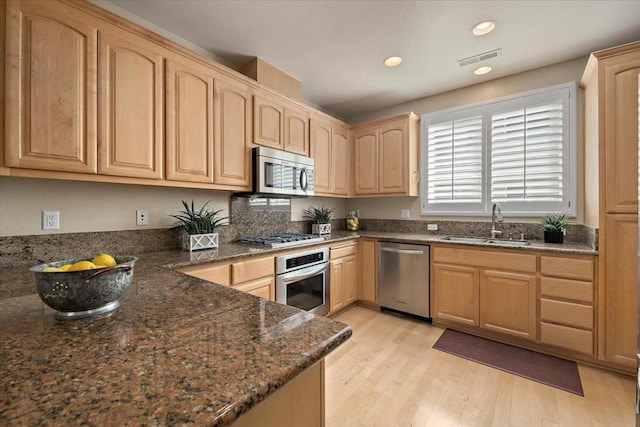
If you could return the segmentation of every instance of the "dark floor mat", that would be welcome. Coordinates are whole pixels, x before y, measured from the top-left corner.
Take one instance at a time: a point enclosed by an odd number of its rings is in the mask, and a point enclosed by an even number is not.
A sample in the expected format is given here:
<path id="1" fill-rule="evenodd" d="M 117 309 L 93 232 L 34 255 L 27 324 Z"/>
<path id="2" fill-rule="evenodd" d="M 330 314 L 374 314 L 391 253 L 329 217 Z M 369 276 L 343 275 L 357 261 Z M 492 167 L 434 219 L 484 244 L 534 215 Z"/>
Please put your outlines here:
<path id="1" fill-rule="evenodd" d="M 576 362 L 570 361 L 501 343 L 452 330 L 446 329 L 433 348 L 470 360 L 544 384 L 554 387 L 579 395 L 584 396 Z"/>

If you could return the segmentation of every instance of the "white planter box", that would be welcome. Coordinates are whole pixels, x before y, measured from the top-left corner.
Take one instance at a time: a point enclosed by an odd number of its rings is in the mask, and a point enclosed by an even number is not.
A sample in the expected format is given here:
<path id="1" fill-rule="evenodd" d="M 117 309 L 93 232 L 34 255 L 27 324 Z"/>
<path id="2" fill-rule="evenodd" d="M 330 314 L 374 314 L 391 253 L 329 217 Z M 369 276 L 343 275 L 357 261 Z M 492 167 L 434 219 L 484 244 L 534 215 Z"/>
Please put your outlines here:
<path id="1" fill-rule="evenodd" d="M 206 249 L 213 249 L 218 248 L 218 233 L 211 233 L 207 234 L 190 235 L 183 234 L 183 249 L 191 251 Z"/>
<path id="2" fill-rule="evenodd" d="M 312 224 L 312 234 L 317 235 L 321 235 L 330 234 L 331 232 L 331 224 Z"/>

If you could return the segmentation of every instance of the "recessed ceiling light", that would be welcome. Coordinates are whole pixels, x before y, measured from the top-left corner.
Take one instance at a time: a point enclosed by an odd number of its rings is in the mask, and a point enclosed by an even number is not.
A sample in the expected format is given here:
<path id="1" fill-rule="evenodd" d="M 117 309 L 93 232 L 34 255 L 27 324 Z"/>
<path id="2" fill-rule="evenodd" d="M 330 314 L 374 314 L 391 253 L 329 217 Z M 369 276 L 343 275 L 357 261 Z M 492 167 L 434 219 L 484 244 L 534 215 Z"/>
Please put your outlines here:
<path id="1" fill-rule="evenodd" d="M 492 67 L 488 66 L 482 66 L 484 67 L 480 67 L 474 71 L 474 74 L 479 75 L 483 75 L 489 73 L 491 70 L 492 72 Z"/>
<path id="2" fill-rule="evenodd" d="M 393 56 L 384 60 L 384 64 L 389 67 L 394 67 L 402 63 L 402 58 L 397 56 Z"/>
<path id="3" fill-rule="evenodd" d="M 479 36 L 487 34 L 492 31 L 495 27 L 497 22 L 493 21 L 485 21 L 480 23 L 479 23 L 472 28 L 472 32 L 475 36 Z"/>

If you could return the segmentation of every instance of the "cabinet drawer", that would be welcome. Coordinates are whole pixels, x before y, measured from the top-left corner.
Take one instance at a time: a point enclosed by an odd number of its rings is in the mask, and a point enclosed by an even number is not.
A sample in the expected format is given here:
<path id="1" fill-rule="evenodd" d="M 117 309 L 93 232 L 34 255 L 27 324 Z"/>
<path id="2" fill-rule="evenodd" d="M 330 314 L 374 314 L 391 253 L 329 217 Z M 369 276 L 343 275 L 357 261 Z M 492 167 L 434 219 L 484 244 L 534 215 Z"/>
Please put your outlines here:
<path id="1" fill-rule="evenodd" d="M 540 277 L 540 291 L 542 296 L 566 299 L 590 303 L 593 303 L 593 283 L 589 282 L 555 278 L 547 277 Z"/>
<path id="2" fill-rule="evenodd" d="M 540 320 L 546 321 L 593 330 L 593 307 L 590 305 L 584 305 L 541 298 L 540 301 Z"/>
<path id="3" fill-rule="evenodd" d="M 593 281 L 594 275 L 594 259 L 582 259 L 557 257 L 540 256 L 541 263 L 540 270 L 541 274 L 549 276 L 589 281 Z"/>
<path id="4" fill-rule="evenodd" d="M 205 280 L 222 285 L 230 285 L 230 264 L 221 264 L 223 265 L 203 266 L 197 266 L 187 267 L 179 269 L 180 272 Z"/>
<path id="5" fill-rule="evenodd" d="M 548 344 L 578 352 L 590 355 L 593 355 L 593 332 L 573 328 L 569 327 L 540 322 L 540 341 L 544 344 Z"/>
<path id="6" fill-rule="evenodd" d="M 235 285 L 252 280 L 269 276 L 273 276 L 275 272 L 274 259 L 273 257 L 267 257 L 247 261 L 239 262 L 232 265 L 232 284 Z"/>
<path id="7" fill-rule="evenodd" d="M 469 266 L 474 266 L 524 272 L 536 273 L 537 269 L 536 256 L 534 255 L 510 253 L 487 250 L 474 250 L 455 248 L 434 247 L 433 250 L 433 261 L 438 263 L 455 264 Z"/>
<path id="8" fill-rule="evenodd" d="M 355 255 L 357 252 L 357 244 L 354 243 L 347 246 L 338 247 L 330 249 L 330 259 L 332 260 L 338 258 L 340 258 L 351 255 Z"/>
<path id="9" fill-rule="evenodd" d="M 263 278 L 233 286 L 233 288 L 247 293 L 267 299 L 272 300 L 274 299 L 274 295 L 275 285 L 273 276 Z"/>

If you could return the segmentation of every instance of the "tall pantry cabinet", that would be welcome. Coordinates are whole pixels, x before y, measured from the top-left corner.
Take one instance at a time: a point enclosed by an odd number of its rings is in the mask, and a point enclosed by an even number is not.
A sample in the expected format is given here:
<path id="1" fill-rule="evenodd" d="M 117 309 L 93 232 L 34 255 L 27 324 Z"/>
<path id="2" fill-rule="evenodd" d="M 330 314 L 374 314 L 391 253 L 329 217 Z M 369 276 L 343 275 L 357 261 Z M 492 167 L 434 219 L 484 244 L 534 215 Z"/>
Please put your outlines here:
<path id="1" fill-rule="evenodd" d="M 590 58 L 581 82 L 585 92 L 585 224 L 599 228 L 599 272 L 598 313 L 598 357 L 618 368 L 633 372 L 636 368 L 638 309 L 637 255 L 638 251 L 638 81 L 640 73 L 640 41 L 593 53 Z"/>

